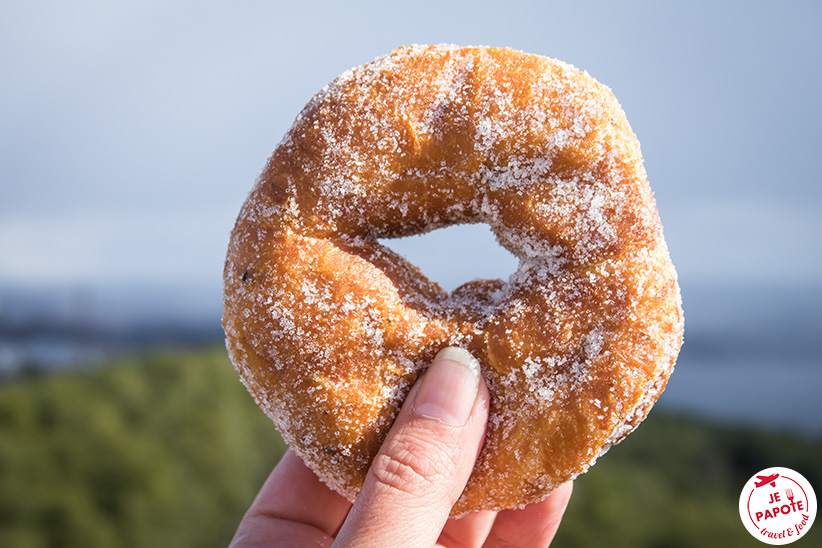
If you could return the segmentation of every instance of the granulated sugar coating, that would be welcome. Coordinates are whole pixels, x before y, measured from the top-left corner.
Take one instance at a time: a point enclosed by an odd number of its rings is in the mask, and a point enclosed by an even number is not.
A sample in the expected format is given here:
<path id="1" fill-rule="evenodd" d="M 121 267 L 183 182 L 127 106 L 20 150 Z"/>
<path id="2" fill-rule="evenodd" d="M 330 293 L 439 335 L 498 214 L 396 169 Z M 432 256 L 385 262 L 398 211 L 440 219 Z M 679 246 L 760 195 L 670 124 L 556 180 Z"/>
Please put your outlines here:
<path id="1" fill-rule="evenodd" d="M 679 291 L 636 139 L 612 92 L 584 73 L 558 61 L 506 49 L 412 45 L 338 76 L 309 102 L 273 154 L 242 209 L 233 232 L 226 261 L 224 324 L 230 356 L 251 394 L 306 463 L 332 488 L 353 499 L 408 390 L 436 353 L 445 346 L 463 346 L 479 359 L 491 396 L 491 413 L 483 450 L 453 516 L 480 509 L 515 508 L 544 498 L 555 486 L 578 475 L 642 421 L 668 381 L 681 344 L 683 327 Z M 487 223 L 503 246 L 519 258 L 519 268 L 508 280 L 476 280 L 447 293 L 404 259 L 379 244 L 377 239 L 407 236 L 460 223 Z"/>

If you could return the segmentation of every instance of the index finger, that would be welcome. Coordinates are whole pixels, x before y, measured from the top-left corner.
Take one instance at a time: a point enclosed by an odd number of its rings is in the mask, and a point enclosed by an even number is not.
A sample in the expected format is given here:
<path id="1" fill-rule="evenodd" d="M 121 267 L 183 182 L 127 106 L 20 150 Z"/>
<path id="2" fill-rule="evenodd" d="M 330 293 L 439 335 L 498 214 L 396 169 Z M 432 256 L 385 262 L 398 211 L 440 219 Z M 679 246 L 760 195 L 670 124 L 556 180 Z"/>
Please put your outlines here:
<path id="1" fill-rule="evenodd" d="M 548 547 L 558 529 L 573 490 L 573 483 L 569 481 L 555 488 L 546 499 L 540 502 L 533 503 L 521 509 L 500 511 L 498 515 L 483 548 L 521 548 Z"/>
<path id="2" fill-rule="evenodd" d="M 330 537 L 335 536 L 351 507 L 351 503 L 346 499 L 325 485 L 318 478 L 290 448 L 263 485 L 243 520 L 268 518 L 307 525 L 317 529 Z"/>

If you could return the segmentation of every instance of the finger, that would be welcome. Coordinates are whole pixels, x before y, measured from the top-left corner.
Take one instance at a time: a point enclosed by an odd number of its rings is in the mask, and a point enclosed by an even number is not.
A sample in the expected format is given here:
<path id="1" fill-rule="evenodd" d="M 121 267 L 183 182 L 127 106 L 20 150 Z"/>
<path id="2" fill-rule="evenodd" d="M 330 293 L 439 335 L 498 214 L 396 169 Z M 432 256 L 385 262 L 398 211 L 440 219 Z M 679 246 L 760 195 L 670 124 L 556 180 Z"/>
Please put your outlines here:
<path id="1" fill-rule="evenodd" d="M 499 512 L 483 548 L 491 548 L 546 547 L 550 544 L 558 529 L 572 492 L 572 482 L 569 481 L 555 488 L 547 498 L 540 502 L 534 503 L 518 510 L 507 510 Z"/>
<path id="2" fill-rule="evenodd" d="M 351 508 L 351 503 L 346 499 L 325 485 L 303 462 L 293 451 L 289 449 L 261 489 L 254 503 L 257 512 L 273 515 L 292 521 L 303 523 L 313 526 L 332 536 L 336 533 Z"/>
<path id="3" fill-rule="evenodd" d="M 306 467 L 300 459 L 292 450 L 288 450 L 266 481 L 242 521 L 238 529 L 237 538 L 249 531 L 255 531 L 258 535 L 262 529 L 282 532 L 287 528 L 293 532 L 299 532 L 302 538 L 306 535 L 327 539 L 329 544 L 342 523 L 351 507 L 351 503 L 322 483 L 312 471 Z"/>
<path id="4" fill-rule="evenodd" d="M 386 440 L 372 463 L 359 496 L 339 534 L 335 546 L 348 547 L 370 547 L 403 546 L 408 548 L 433 546 L 447 520 L 451 508 L 461 493 L 469 477 L 483 440 L 488 411 L 488 394 L 476 360 L 463 349 L 449 348 L 440 352 L 420 381 L 412 389 Z"/>
<path id="5" fill-rule="evenodd" d="M 496 512 L 488 511 L 480 511 L 455 519 L 449 519 L 443 529 L 438 541 L 437 545 L 446 548 L 480 548 L 487 537 L 493 525 L 496 516 Z"/>

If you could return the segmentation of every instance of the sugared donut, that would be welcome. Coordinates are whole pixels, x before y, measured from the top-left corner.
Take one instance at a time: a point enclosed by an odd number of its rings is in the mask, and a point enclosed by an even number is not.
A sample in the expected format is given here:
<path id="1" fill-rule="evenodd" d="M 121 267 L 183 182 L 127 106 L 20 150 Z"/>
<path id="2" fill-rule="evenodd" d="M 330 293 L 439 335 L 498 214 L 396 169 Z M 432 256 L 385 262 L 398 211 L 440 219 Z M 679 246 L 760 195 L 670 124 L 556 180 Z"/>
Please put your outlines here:
<path id="1" fill-rule="evenodd" d="M 440 348 L 461 345 L 479 359 L 492 398 L 486 441 L 467 486 L 452 513 L 518 507 L 544 498 L 555 486 L 578 475 L 641 422 L 667 383 L 681 344 L 683 327 L 679 291 L 636 139 L 613 93 L 584 73 L 561 62 L 508 49 L 412 45 L 340 75 L 309 102 L 273 154 L 239 214 L 230 242 L 225 269 L 224 327 L 230 356 L 251 394 L 303 460 L 332 488 L 353 499 L 409 388 Z M 488 223 L 502 245 L 519 258 L 519 268 L 509 279 L 471 281 L 449 294 L 377 239 L 408 236 L 460 223 Z"/>

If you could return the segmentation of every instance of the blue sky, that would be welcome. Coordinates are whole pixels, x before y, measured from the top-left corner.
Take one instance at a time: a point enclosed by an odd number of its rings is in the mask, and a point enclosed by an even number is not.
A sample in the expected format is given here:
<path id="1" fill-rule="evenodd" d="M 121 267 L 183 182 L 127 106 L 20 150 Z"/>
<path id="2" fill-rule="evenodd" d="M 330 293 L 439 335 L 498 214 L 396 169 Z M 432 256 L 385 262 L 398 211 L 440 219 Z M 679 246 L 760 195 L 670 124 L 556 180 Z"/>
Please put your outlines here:
<path id="1" fill-rule="evenodd" d="M 230 227 L 259 171 L 297 113 L 317 90 L 339 73 L 407 43 L 447 43 L 507 46 L 564 60 L 586 71 L 613 89 L 639 138 L 671 251 L 683 284 L 797 284 L 822 282 L 822 221 L 818 211 L 822 190 L 819 172 L 822 73 L 821 2 L 541 2 L 538 6 L 520 2 L 289 2 L 87 1 L 74 3 L 6 0 L 0 10 L 0 285 L 150 286 L 196 290 L 207 299 L 219 300 L 221 269 Z M 489 249 L 487 230 L 476 228 L 453 232 L 466 256 L 438 272 L 443 239 L 398 245 L 446 287 L 476 276 L 505 275 L 514 268 L 503 250 Z"/>

